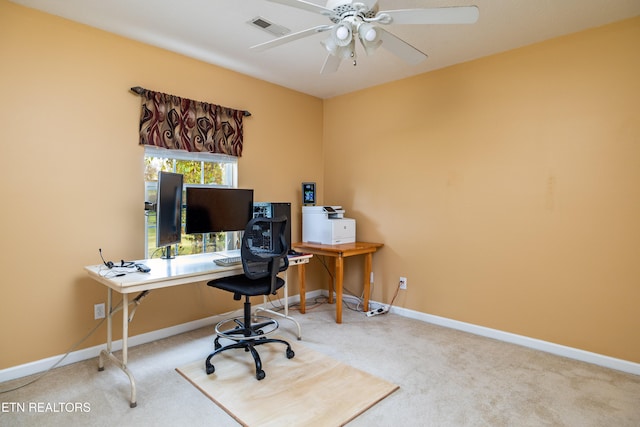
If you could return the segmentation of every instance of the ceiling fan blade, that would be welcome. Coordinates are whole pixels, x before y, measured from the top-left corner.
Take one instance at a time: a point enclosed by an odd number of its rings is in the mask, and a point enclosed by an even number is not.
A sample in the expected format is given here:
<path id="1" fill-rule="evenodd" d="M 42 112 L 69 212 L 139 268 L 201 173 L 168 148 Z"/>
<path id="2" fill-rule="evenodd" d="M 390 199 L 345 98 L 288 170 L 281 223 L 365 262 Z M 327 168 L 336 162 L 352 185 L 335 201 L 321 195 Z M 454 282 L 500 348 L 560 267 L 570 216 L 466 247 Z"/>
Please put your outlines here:
<path id="1" fill-rule="evenodd" d="M 302 0 L 266 0 L 276 3 L 308 11 L 319 14 L 324 15 L 330 16 L 334 14 L 334 11 L 326 8 L 322 6 Z"/>
<path id="2" fill-rule="evenodd" d="M 257 45 L 252 46 L 249 48 L 258 51 L 263 51 L 296 40 L 319 33 L 325 31 L 332 29 L 332 25 L 321 25 L 294 33 L 289 34 Z"/>
<path id="3" fill-rule="evenodd" d="M 329 54 L 326 59 L 324 63 L 320 73 L 323 74 L 328 74 L 336 72 L 341 62 L 341 58 L 338 56 L 331 54 Z"/>
<path id="4" fill-rule="evenodd" d="M 427 58 L 427 55 L 391 33 L 379 27 L 380 34 L 380 38 L 382 41 L 382 47 L 404 60 L 411 65 L 415 65 Z"/>
<path id="5" fill-rule="evenodd" d="M 478 20 L 479 14 L 479 9 L 475 6 L 465 6 L 463 7 L 445 7 L 439 8 L 417 9 L 392 10 L 380 11 L 377 16 L 388 15 L 392 20 L 388 23 L 395 24 L 469 24 L 474 23 Z"/>

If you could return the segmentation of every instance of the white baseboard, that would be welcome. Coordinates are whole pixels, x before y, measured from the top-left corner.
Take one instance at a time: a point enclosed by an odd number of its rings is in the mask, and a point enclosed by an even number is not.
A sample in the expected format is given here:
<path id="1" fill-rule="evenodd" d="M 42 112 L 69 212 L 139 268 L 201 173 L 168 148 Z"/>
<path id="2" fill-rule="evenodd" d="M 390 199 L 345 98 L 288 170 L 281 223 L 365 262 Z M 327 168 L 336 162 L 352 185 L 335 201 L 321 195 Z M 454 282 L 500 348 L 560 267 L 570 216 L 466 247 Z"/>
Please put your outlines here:
<path id="1" fill-rule="evenodd" d="M 411 310 L 399 307 L 392 307 L 390 312 L 403 316 L 446 327 L 514 344 L 569 358 L 636 375 L 640 375 L 640 364 L 599 354 L 557 344 L 524 336 L 498 330 L 437 316 Z"/>
<path id="2" fill-rule="evenodd" d="M 27 376 L 44 372 L 55 366 L 63 366 L 93 358 L 98 357 L 101 350 L 105 349 L 106 343 L 72 352 L 66 356 L 62 354 L 12 367 L 0 370 L 0 383 L 11 380 Z M 214 325 L 224 318 L 230 317 L 230 312 L 198 320 L 129 337 L 128 348 L 170 337 L 204 327 Z M 122 340 L 112 341 L 112 351 L 118 351 L 122 349 Z M 306 299 L 314 298 L 322 294 L 320 290 L 306 293 Z M 300 301 L 299 294 L 288 298 L 289 306 Z M 279 303 L 284 305 L 284 299 L 280 299 Z"/>
<path id="3" fill-rule="evenodd" d="M 101 350 L 105 349 L 106 343 L 95 346 L 71 352 L 65 358 L 63 354 L 0 370 L 0 383 L 3 382 L 47 371 L 54 365 L 63 366 L 93 358 L 98 357 Z M 226 315 L 217 315 L 214 316 L 174 326 L 153 331 L 135 336 L 129 337 L 128 348 L 151 342 L 204 327 L 214 325 Z M 122 340 L 117 340 L 112 342 L 112 351 L 118 351 L 122 349 Z M 63 361 L 59 362 L 63 357 Z"/>
<path id="4" fill-rule="evenodd" d="M 506 342 L 593 364 L 636 375 L 640 375 L 640 364 L 578 349 L 506 332 L 399 307 L 391 307 L 390 312 L 402 316 Z M 230 313 L 226 313 L 138 335 L 129 338 L 129 348 L 204 327 L 214 325 L 222 319 L 228 317 Z M 36 361 L 0 370 L 0 383 L 11 380 L 47 371 L 65 355 L 58 355 Z M 72 352 L 57 366 L 63 366 L 97 357 L 106 344 L 103 344 Z M 311 299 L 321 295 L 328 296 L 328 290 L 317 290 L 306 293 L 306 299 Z M 122 340 L 112 342 L 112 351 L 122 350 Z M 356 297 L 344 294 L 343 299 L 356 303 L 361 300 Z M 300 301 L 299 295 L 287 298 L 290 305 Z M 369 302 L 376 307 L 385 305 L 375 301 Z"/>
<path id="5" fill-rule="evenodd" d="M 528 337 L 472 324 L 399 307 L 392 306 L 389 312 L 402 316 L 453 329 L 518 345 L 572 359 L 640 376 L 640 364 L 578 349 Z M 354 304 L 362 300 L 360 298 L 350 295 L 343 295 L 343 300 Z M 370 308 L 375 309 L 386 305 L 376 301 L 370 301 Z M 324 290 L 323 294 L 328 297 L 328 291 Z"/>

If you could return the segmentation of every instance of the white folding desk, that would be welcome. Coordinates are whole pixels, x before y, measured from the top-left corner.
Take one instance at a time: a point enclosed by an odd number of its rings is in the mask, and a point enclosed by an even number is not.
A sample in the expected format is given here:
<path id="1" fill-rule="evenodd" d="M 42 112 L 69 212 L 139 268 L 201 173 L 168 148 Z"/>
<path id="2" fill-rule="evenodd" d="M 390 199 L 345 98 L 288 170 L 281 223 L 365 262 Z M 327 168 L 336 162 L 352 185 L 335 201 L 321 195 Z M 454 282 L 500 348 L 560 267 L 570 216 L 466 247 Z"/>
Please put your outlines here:
<path id="1" fill-rule="evenodd" d="M 127 367 L 128 347 L 128 324 L 131 320 L 129 306 L 135 304 L 132 315 L 140 302 L 151 290 L 210 280 L 240 274 L 244 271 L 241 265 L 226 267 L 219 266 L 212 261 L 217 257 L 232 256 L 239 256 L 239 251 L 222 252 L 180 256 L 170 260 L 162 259 L 151 259 L 135 261 L 146 265 L 151 269 L 148 273 L 139 272 L 134 268 L 124 268 L 116 267 L 109 269 L 103 264 L 88 266 L 84 267 L 91 278 L 108 287 L 108 294 L 106 311 L 107 327 L 107 340 L 106 349 L 100 352 L 99 361 L 99 370 L 104 370 L 104 356 L 118 365 L 128 376 L 131 384 L 131 393 L 130 404 L 132 408 L 137 405 L 135 379 Z M 112 352 L 112 319 L 114 314 L 122 309 L 122 359 L 118 359 Z M 285 305 L 284 314 L 267 309 L 265 296 L 265 305 L 262 310 L 284 317 L 295 322 L 298 327 L 298 339 L 300 339 L 300 325 L 288 315 L 288 286 L 285 278 L 284 295 Z M 312 255 L 308 254 L 289 257 L 290 266 L 307 264 Z M 115 307 L 113 301 L 113 291 L 119 292 L 122 296 L 122 302 Z M 130 294 L 139 294 L 130 300 Z M 301 291 L 305 285 L 301 283 Z"/>

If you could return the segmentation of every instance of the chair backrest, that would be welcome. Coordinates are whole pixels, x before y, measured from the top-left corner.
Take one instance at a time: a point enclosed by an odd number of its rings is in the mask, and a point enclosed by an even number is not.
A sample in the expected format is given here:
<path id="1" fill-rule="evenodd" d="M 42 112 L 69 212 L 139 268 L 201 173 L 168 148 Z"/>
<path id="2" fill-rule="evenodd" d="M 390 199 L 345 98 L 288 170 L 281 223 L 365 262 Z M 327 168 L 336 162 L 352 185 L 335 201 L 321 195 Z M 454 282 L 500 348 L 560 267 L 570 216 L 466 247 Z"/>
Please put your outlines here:
<path id="1" fill-rule="evenodd" d="M 261 279 L 267 277 L 271 278 L 271 294 L 276 292 L 276 277 L 278 273 L 287 269 L 289 264 L 287 255 L 289 250 L 285 235 L 287 219 L 285 216 L 273 218 L 260 217 L 252 219 L 247 225 L 242 238 L 241 257 L 245 276 L 251 279 Z"/>

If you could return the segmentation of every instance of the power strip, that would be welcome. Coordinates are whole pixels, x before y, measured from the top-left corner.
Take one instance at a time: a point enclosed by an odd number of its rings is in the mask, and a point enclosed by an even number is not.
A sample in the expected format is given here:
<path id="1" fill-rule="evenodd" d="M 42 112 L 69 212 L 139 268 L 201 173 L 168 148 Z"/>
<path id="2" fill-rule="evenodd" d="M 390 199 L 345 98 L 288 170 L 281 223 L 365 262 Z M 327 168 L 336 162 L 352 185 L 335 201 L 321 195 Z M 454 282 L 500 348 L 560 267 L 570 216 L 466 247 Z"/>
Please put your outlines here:
<path id="1" fill-rule="evenodd" d="M 372 310 L 371 310 L 366 313 L 367 317 L 370 317 L 378 315 L 385 314 L 389 311 L 389 307 L 387 306 L 382 306 L 376 309 Z"/>

